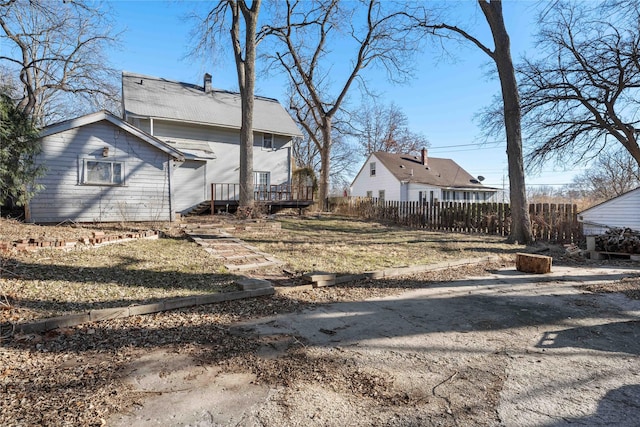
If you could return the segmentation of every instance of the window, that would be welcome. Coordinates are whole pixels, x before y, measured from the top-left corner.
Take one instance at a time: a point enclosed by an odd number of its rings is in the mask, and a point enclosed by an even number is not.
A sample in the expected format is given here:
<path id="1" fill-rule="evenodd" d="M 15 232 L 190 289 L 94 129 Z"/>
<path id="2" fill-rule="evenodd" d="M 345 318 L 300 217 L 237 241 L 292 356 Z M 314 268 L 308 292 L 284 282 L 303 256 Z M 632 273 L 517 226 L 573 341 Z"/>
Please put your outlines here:
<path id="1" fill-rule="evenodd" d="M 84 165 L 84 184 L 111 185 L 122 185 L 124 182 L 124 164 L 121 162 L 103 161 L 85 160 Z"/>
<path id="2" fill-rule="evenodd" d="M 370 165 L 370 176 L 376 176 L 376 164 L 375 162 L 371 162 Z"/>
<path id="3" fill-rule="evenodd" d="M 263 134 L 262 147 L 262 148 L 267 149 L 273 149 L 273 134 Z"/>
<path id="4" fill-rule="evenodd" d="M 385 199 L 385 190 L 379 190 L 379 192 L 378 197 L 380 202 L 384 203 Z"/>
<path id="5" fill-rule="evenodd" d="M 366 197 L 369 198 L 373 198 L 373 191 L 367 191 L 366 193 Z"/>

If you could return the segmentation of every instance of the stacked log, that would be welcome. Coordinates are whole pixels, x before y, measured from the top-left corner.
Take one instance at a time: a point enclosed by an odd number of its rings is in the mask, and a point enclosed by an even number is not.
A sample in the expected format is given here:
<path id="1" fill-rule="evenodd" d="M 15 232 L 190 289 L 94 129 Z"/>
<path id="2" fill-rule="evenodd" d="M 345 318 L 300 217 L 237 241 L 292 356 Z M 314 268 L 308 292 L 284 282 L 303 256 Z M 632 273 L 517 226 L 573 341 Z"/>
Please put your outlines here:
<path id="1" fill-rule="evenodd" d="M 595 247 L 596 251 L 616 253 L 633 254 L 640 254 L 640 232 L 627 228 L 614 228 L 608 230 L 606 233 L 595 237 Z"/>

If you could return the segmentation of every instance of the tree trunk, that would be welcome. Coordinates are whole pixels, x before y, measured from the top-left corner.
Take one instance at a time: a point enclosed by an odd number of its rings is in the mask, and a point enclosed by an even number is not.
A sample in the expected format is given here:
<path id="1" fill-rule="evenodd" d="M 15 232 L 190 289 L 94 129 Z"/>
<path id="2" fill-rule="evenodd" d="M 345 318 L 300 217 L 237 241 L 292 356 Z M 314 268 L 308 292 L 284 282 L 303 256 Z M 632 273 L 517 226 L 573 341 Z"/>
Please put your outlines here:
<path id="1" fill-rule="evenodd" d="M 506 133 L 511 211 L 511 229 L 508 241 L 527 244 L 532 242 L 531 224 L 529 216 L 526 195 L 524 172 L 521 125 L 521 115 L 520 102 L 514 68 L 510 52 L 510 39 L 505 27 L 502 11 L 502 5 L 500 0 L 492 0 L 488 3 L 484 0 L 477 0 L 491 28 L 495 47 L 493 58 L 496 64 L 501 85 Z"/>
<path id="2" fill-rule="evenodd" d="M 321 161 L 321 168 L 318 199 L 320 203 L 320 209 L 325 212 L 328 208 L 328 201 L 330 178 L 330 156 L 332 139 L 331 138 L 332 121 L 330 117 L 325 116 L 322 125 L 322 130 L 321 128 L 323 139 L 320 151 Z"/>
<path id="3" fill-rule="evenodd" d="M 260 0 L 255 0 L 251 8 L 247 7 L 245 0 L 229 0 L 233 16 L 232 28 L 231 32 L 241 97 L 241 111 L 242 119 L 240 135 L 240 159 L 239 183 L 240 187 L 239 208 L 248 208 L 254 205 L 253 143 L 253 119 L 255 76 L 256 42 L 256 36 L 257 22 L 260 5 Z M 242 53 L 242 48 L 240 42 L 240 17 L 241 13 L 245 21 L 244 36 L 244 59 Z"/>

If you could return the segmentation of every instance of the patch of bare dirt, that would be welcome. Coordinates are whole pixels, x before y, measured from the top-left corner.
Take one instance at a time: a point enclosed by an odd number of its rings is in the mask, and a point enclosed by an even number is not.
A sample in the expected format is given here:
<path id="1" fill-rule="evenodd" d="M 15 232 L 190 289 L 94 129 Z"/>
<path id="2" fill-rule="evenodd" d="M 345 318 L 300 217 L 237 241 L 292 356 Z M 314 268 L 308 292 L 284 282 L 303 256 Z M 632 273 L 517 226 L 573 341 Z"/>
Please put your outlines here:
<path id="1" fill-rule="evenodd" d="M 590 292 L 599 293 L 622 293 L 628 298 L 638 300 L 640 300 L 640 277 L 634 277 L 632 278 L 626 278 L 616 282 L 596 284 L 581 286 L 580 288 Z"/>

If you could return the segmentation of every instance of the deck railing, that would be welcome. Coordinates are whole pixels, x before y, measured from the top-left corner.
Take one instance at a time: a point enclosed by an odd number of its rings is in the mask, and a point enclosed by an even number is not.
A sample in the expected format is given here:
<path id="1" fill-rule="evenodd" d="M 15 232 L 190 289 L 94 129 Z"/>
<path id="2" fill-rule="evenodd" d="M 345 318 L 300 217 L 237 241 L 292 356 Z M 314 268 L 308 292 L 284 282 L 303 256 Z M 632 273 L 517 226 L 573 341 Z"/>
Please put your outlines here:
<path id="1" fill-rule="evenodd" d="M 254 200 L 266 202 L 275 201 L 314 201 L 314 196 L 313 187 L 309 186 L 294 186 L 287 184 L 282 184 L 278 185 L 254 185 Z M 219 201 L 238 201 L 240 196 L 240 185 L 236 183 L 211 183 L 211 198 L 212 202 Z"/>

